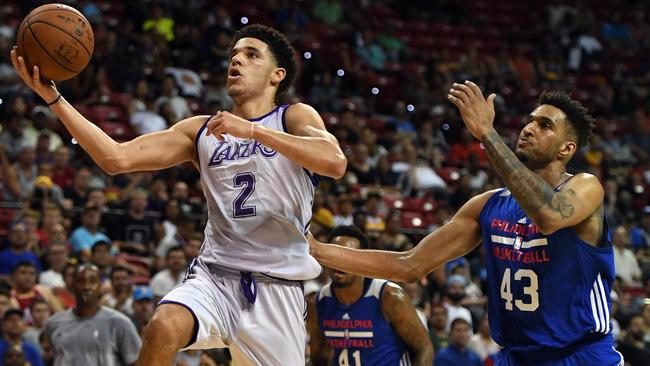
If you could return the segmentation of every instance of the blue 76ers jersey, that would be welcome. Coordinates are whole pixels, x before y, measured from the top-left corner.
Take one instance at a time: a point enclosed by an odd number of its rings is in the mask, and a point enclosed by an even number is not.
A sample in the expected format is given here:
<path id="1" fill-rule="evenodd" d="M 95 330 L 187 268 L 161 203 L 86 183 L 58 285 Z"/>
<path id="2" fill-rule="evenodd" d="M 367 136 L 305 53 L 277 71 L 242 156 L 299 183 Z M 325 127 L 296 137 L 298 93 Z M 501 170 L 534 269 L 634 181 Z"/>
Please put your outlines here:
<path id="1" fill-rule="evenodd" d="M 480 215 L 484 248 L 487 258 L 489 297 L 488 309 L 490 326 L 493 339 L 507 350 L 520 354 L 544 358 L 556 355 L 567 349 L 602 338 L 611 332 L 609 318 L 611 306 L 610 293 L 615 276 L 613 253 L 609 232 L 605 221 L 603 236 L 607 242 L 605 246 L 595 247 L 581 240 L 571 228 L 561 229 L 549 235 L 544 235 L 525 213 L 507 189 L 502 189 L 493 194 L 486 203 Z"/>
<path id="2" fill-rule="evenodd" d="M 318 322 L 326 341 L 334 350 L 333 366 L 363 366 L 367 365 L 380 366 L 407 366 L 411 365 L 407 346 L 395 332 L 388 321 L 384 317 L 381 307 L 381 294 L 384 286 L 398 286 L 385 280 L 365 278 L 363 296 L 353 304 L 345 305 L 338 302 L 329 284 L 323 287 L 319 293 L 317 302 Z"/>

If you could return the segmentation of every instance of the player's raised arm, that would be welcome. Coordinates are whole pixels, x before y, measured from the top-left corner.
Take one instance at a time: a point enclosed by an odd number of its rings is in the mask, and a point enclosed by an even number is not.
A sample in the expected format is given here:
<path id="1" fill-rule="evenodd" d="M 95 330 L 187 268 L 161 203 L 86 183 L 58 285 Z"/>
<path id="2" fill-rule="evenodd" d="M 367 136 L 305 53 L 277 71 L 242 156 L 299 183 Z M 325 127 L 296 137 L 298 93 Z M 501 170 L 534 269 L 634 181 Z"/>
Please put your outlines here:
<path id="1" fill-rule="evenodd" d="M 404 290 L 396 285 L 392 284 L 387 284 L 382 292 L 382 312 L 397 334 L 407 345 L 411 352 L 413 366 L 427 366 L 432 365 L 434 353 L 434 349 L 426 330 Z"/>
<path id="2" fill-rule="evenodd" d="M 327 132 L 321 117 L 311 106 L 302 103 L 298 103 L 288 107 L 285 113 L 286 126 L 288 133 L 274 130 L 258 124 L 253 124 L 229 112 L 221 112 L 209 121 L 206 131 L 207 134 L 214 134 L 218 139 L 222 133 L 228 133 L 234 136 L 242 138 L 252 138 L 284 155 L 298 164 L 314 173 L 338 179 L 344 175 L 347 164 L 347 160 L 334 136 Z"/>
<path id="3" fill-rule="evenodd" d="M 474 197 L 462 206 L 450 222 L 427 236 L 412 249 L 405 252 L 400 252 L 373 250 L 358 250 L 336 245 L 325 244 L 317 241 L 309 235 L 311 254 L 323 265 L 356 275 L 377 278 L 383 278 L 401 282 L 414 282 L 448 261 L 464 255 L 477 246 L 481 239 L 481 232 L 479 222 L 479 215 L 488 198 L 495 192 L 489 191 Z"/>
<path id="4" fill-rule="evenodd" d="M 33 70 L 27 70 L 23 57 L 18 57 L 15 48 L 11 51 L 12 64 L 26 84 L 45 100 L 70 133 L 98 165 L 109 174 L 114 174 L 145 170 L 156 170 L 170 167 L 186 161 L 195 160 L 195 155 L 193 136 L 203 123 L 207 120 L 207 116 L 189 118 L 178 123 L 171 128 L 167 130 L 139 137 L 129 142 L 119 143 L 115 141 L 97 126 L 89 121 L 61 97 L 53 82 L 45 83 L 40 79 L 39 71 L 36 65 Z"/>
<path id="5" fill-rule="evenodd" d="M 454 84 L 447 98 L 457 106 L 465 124 L 470 132 L 482 142 L 494 168 L 528 216 L 537 224 L 543 233 L 550 234 L 562 228 L 574 226 L 584 221 L 598 210 L 604 198 L 604 189 L 596 177 L 589 174 L 580 174 L 575 177 L 560 191 L 556 191 L 545 179 L 528 168 L 506 144 L 493 127 L 494 115 L 494 94 L 485 99 L 479 87 L 471 81 L 466 81 L 465 84 Z M 551 119 L 536 115 L 534 111 L 529 117 L 539 131 L 549 130 L 554 134 L 559 127 Z M 569 141 L 559 153 L 561 159 L 569 160 L 577 148 L 577 143 Z M 565 166 L 558 166 L 559 174 L 564 171 Z"/>

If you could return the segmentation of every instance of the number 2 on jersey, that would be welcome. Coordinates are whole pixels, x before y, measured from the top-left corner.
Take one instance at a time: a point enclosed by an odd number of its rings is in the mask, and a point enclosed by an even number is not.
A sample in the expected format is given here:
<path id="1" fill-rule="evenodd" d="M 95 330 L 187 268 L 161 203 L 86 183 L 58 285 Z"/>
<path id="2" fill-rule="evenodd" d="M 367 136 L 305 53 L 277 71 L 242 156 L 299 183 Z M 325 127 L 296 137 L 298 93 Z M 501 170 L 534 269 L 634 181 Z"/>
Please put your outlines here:
<path id="1" fill-rule="evenodd" d="M 528 278 L 530 285 L 523 287 L 524 294 L 530 296 L 530 302 L 526 303 L 521 300 L 517 299 L 514 301 L 514 305 L 521 311 L 534 311 L 539 307 L 538 284 L 538 278 L 535 272 L 529 269 L 520 269 L 515 272 L 514 280 L 519 281 L 524 278 Z M 513 296 L 511 286 L 510 272 L 511 272 L 510 268 L 506 268 L 503 277 L 500 288 L 501 298 L 505 300 L 505 306 L 506 310 L 513 310 Z"/>
<path id="2" fill-rule="evenodd" d="M 361 361 L 360 355 L 360 351 L 359 350 L 353 351 L 352 356 L 354 360 L 354 364 L 350 364 L 348 356 L 348 349 L 343 349 L 340 354 L 338 359 L 339 363 L 339 366 L 362 366 Z"/>
<path id="3" fill-rule="evenodd" d="M 238 195 L 233 202 L 233 218 L 239 218 L 248 217 L 256 215 L 256 206 L 245 206 L 246 202 L 255 190 L 255 176 L 249 172 L 244 173 L 240 173 L 235 176 L 233 180 L 233 184 L 235 188 L 243 187 L 242 191 Z"/>

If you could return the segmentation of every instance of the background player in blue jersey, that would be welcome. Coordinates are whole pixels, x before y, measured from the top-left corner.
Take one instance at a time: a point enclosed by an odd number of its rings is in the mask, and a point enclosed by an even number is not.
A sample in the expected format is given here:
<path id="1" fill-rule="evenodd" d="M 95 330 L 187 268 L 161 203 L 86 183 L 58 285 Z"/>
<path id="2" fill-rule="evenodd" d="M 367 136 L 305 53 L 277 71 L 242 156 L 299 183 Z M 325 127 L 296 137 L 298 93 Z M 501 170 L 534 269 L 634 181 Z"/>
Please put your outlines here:
<path id="1" fill-rule="evenodd" d="M 506 145 L 494 128 L 494 94 L 485 99 L 479 87 L 472 82 L 467 81 L 463 84 L 454 84 L 447 98 L 457 106 L 469 132 L 482 142 L 494 168 L 507 187 L 483 193 L 471 198 L 446 225 L 427 236 L 414 248 L 407 252 L 359 251 L 348 248 L 312 242 L 312 253 L 322 264 L 359 275 L 407 281 L 415 281 L 446 262 L 469 252 L 483 240 L 487 261 L 489 302 L 488 307 L 491 336 L 504 348 L 497 358 L 497 365 L 622 365 L 622 356 L 614 349 L 609 318 L 611 303 L 609 295 L 615 276 L 612 245 L 603 212 L 604 188 L 595 176 L 583 173 L 572 175 L 566 171 L 566 165 L 580 147 L 588 142 L 595 121 L 589 112 L 567 94 L 559 92 L 546 93 L 541 96 L 539 105 L 528 115 L 526 124 L 520 133 L 515 153 Z"/>
<path id="2" fill-rule="evenodd" d="M 401 287 L 388 281 L 361 277 L 335 270 L 330 270 L 331 282 L 320 290 L 316 299 L 310 298 L 308 317 L 308 326 L 312 360 L 315 365 L 329 364 L 338 366 L 385 365 L 432 365 L 433 348 L 426 331 L 407 295 Z M 341 226 L 334 229 L 329 236 L 331 242 L 346 247 L 356 249 L 368 249 L 368 238 L 355 226 Z"/>
<path id="3" fill-rule="evenodd" d="M 222 111 L 213 116 L 197 116 L 182 120 L 166 130 L 141 136 L 131 141 L 118 143 L 83 116 L 59 94 L 53 82 L 41 82 L 37 66 L 27 71 L 24 60 L 11 50 L 11 62 L 25 83 L 43 98 L 79 144 L 102 169 L 111 175 L 128 172 L 165 169 L 185 162 L 192 162 L 200 172 L 202 186 L 208 208 L 208 221 L 200 253 L 189 268 L 186 280 L 163 298 L 146 330 L 138 365 L 170 365 L 179 349 L 229 348 L 237 365 L 304 365 L 305 326 L 303 314 L 306 310 L 301 281 L 316 277 L 321 271 L 320 265 L 310 256 L 305 234 L 310 220 L 316 174 L 340 178 L 346 170 L 346 160 L 335 137 L 328 133 L 320 116 L 312 107 L 304 104 L 276 105 L 278 94 L 289 89 L 296 75 L 295 53 L 285 35 L 267 26 L 252 25 L 237 31 L 230 50 L 226 88 L 234 104 L 231 112 Z"/>

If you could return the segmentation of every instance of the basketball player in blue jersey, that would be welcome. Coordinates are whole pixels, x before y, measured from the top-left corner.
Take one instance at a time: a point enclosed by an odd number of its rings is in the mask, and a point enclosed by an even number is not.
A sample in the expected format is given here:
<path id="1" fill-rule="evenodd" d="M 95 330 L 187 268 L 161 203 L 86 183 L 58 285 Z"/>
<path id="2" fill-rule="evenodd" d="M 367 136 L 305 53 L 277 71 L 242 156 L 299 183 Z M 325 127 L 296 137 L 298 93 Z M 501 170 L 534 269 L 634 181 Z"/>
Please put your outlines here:
<path id="1" fill-rule="evenodd" d="M 319 292 L 316 300 L 310 299 L 307 323 L 309 334 L 313 365 L 355 366 L 370 365 L 431 366 L 433 359 L 433 348 L 426 330 L 404 290 L 393 282 L 356 276 L 332 269 L 330 273 L 331 282 L 323 287 Z M 329 240 L 334 244 L 356 249 L 368 249 L 368 238 L 355 226 L 339 226 L 330 233 Z"/>
<path id="2" fill-rule="evenodd" d="M 209 211 L 204 241 L 199 255 L 190 265 L 185 281 L 162 299 L 146 331 L 138 365 L 171 365 L 178 350 L 228 347 L 237 365 L 304 365 L 304 351 L 306 332 L 303 315 L 306 310 L 301 281 L 316 277 L 321 271 L 320 265 L 311 257 L 305 236 L 311 216 L 311 205 L 318 174 L 338 178 L 345 174 L 346 160 L 335 138 L 327 132 L 318 113 L 306 104 L 276 105 L 277 93 L 286 91 L 295 79 L 296 67 L 293 49 L 284 35 L 269 27 L 254 24 L 235 33 L 228 66 L 227 89 L 234 102 L 232 112 L 223 111 L 214 116 L 197 116 L 180 121 L 167 130 L 142 136 L 126 143 L 118 143 L 86 119 L 61 97 L 53 83 L 40 82 L 38 68 L 27 70 L 23 59 L 11 51 L 12 62 L 23 80 L 47 102 L 72 135 L 100 167 L 110 174 L 163 169 L 191 160 L 200 171 L 202 185 Z"/>
<path id="3" fill-rule="evenodd" d="M 609 318 L 611 303 L 609 295 L 615 276 L 612 244 L 603 211 L 604 190 L 597 178 L 585 173 L 571 175 L 566 170 L 566 165 L 580 147 L 589 140 L 594 121 L 585 108 L 562 92 L 545 93 L 540 98 L 540 103 L 527 117 L 527 123 L 522 129 L 514 153 L 493 128 L 495 94 L 485 99 L 478 86 L 468 80 L 463 84 L 454 84 L 447 98 L 457 106 L 468 130 L 482 142 L 496 171 L 507 187 L 478 194 L 462 206 L 449 223 L 427 236 L 412 250 L 401 253 L 377 251 L 359 251 L 339 246 L 325 245 L 312 240 L 311 253 L 324 265 L 359 275 L 392 279 L 400 281 L 415 281 L 446 262 L 470 252 L 482 241 L 487 257 L 489 322 L 492 338 L 504 348 L 498 355 L 496 365 L 530 365 L 623 365 L 622 356 L 614 349 Z"/>

